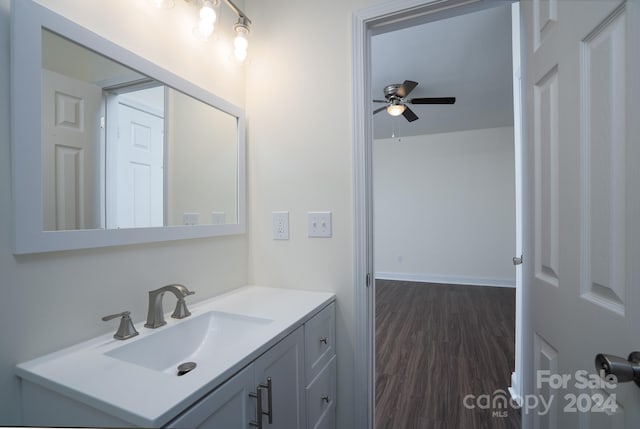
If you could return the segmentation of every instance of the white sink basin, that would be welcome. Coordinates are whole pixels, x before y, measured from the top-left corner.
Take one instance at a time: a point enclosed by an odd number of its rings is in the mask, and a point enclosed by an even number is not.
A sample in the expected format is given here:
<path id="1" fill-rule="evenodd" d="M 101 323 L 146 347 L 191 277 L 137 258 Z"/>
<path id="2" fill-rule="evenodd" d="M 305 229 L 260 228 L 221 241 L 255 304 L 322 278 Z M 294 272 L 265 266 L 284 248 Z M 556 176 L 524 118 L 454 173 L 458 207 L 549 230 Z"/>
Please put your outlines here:
<path id="1" fill-rule="evenodd" d="M 185 362 L 194 362 L 199 365 L 204 364 L 215 364 L 218 359 L 227 354 L 228 349 L 260 334 L 261 330 L 272 322 L 273 320 L 216 311 L 210 311 L 173 325 L 161 327 L 152 335 L 137 340 L 104 353 L 104 355 L 153 370 L 168 373 L 177 373 L 177 366 Z"/>

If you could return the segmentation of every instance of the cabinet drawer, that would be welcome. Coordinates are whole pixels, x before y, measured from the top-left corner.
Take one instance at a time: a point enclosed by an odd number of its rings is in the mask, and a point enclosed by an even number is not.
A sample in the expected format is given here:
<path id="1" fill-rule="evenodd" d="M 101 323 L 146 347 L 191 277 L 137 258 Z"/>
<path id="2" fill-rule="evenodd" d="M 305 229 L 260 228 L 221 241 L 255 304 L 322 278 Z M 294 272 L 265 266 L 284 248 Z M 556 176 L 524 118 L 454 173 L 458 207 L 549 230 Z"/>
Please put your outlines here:
<path id="1" fill-rule="evenodd" d="M 335 428 L 335 410 L 336 388 L 336 359 L 335 355 L 306 389 L 307 411 L 307 428 L 311 429 L 322 428 Z"/>
<path id="2" fill-rule="evenodd" d="M 335 354 L 335 303 L 331 303 L 305 324 L 305 371 L 307 384 L 311 382 L 326 365 Z"/>

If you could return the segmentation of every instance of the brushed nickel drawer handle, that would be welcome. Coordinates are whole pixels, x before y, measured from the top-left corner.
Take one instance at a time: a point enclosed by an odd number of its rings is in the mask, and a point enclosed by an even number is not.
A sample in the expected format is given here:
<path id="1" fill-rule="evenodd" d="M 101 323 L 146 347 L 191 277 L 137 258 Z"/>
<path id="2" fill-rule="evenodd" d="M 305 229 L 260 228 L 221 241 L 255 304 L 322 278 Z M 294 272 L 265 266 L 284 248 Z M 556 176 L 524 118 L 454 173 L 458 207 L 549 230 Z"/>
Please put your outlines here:
<path id="1" fill-rule="evenodd" d="M 260 384 L 258 388 L 262 388 L 267 389 L 267 393 L 268 411 L 266 412 L 262 411 L 262 414 L 268 416 L 268 422 L 269 424 L 273 424 L 273 418 L 272 395 L 272 378 L 268 376 L 267 380 L 267 384 Z"/>
<path id="2" fill-rule="evenodd" d="M 249 423 L 250 426 L 258 429 L 262 429 L 262 417 L 264 413 L 262 409 L 262 387 L 258 386 L 255 393 L 249 393 L 249 397 L 256 398 L 257 402 L 256 420 L 251 420 Z"/>

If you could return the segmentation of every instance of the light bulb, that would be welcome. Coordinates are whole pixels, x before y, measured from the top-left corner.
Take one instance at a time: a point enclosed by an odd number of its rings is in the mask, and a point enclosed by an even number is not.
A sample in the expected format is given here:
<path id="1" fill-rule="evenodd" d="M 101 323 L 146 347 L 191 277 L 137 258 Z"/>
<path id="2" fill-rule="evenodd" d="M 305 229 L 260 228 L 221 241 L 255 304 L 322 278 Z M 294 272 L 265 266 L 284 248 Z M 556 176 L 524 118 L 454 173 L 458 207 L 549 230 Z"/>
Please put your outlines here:
<path id="1" fill-rule="evenodd" d="M 390 104 L 386 109 L 387 113 L 392 116 L 399 116 L 404 112 L 406 108 L 404 105 L 400 104 Z"/>
<path id="2" fill-rule="evenodd" d="M 234 42 L 234 48 L 237 50 L 241 50 L 246 51 L 248 47 L 248 41 L 243 33 L 240 33 L 235 37 Z"/>
<path id="3" fill-rule="evenodd" d="M 217 16 L 213 6 L 213 4 L 210 0 L 206 0 L 200 10 L 199 14 L 201 21 L 205 21 L 213 24 L 216 20 Z"/>
<path id="4" fill-rule="evenodd" d="M 198 37 L 205 40 L 209 38 L 212 34 L 214 30 L 214 26 L 211 22 L 203 20 L 200 20 L 198 25 L 195 30 L 195 33 L 196 31 Z"/>
<path id="5" fill-rule="evenodd" d="M 234 49 L 234 54 L 236 58 L 239 62 L 243 62 L 246 59 L 247 55 L 247 50 Z"/>

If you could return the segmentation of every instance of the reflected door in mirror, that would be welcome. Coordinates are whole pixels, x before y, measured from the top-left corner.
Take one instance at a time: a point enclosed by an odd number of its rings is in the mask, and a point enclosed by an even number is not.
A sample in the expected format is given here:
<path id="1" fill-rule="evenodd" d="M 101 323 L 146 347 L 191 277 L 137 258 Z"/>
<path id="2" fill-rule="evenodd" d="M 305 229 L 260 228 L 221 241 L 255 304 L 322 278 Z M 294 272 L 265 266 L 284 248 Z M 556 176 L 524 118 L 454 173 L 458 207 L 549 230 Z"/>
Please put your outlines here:
<path id="1" fill-rule="evenodd" d="M 99 188 L 100 152 L 94 142 L 99 138 L 100 122 L 99 113 L 101 108 L 102 92 L 98 86 L 43 69 L 42 74 L 42 153 L 43 231 L 60 230 L 93 229 L 101 227 L 101 205 Z"/>
<path id="2" fill-rule="evenodd" d="M 164 133 L 164 85 L 152 88 L 129 92 L 121 95 L 112 95 L 108 97 L 107 114 L 113 125 L 107 133 L 107 227 L 112 228 L 125 228 L 159 226 L 164 226 L 164 148 L 165 144 Z"/>

